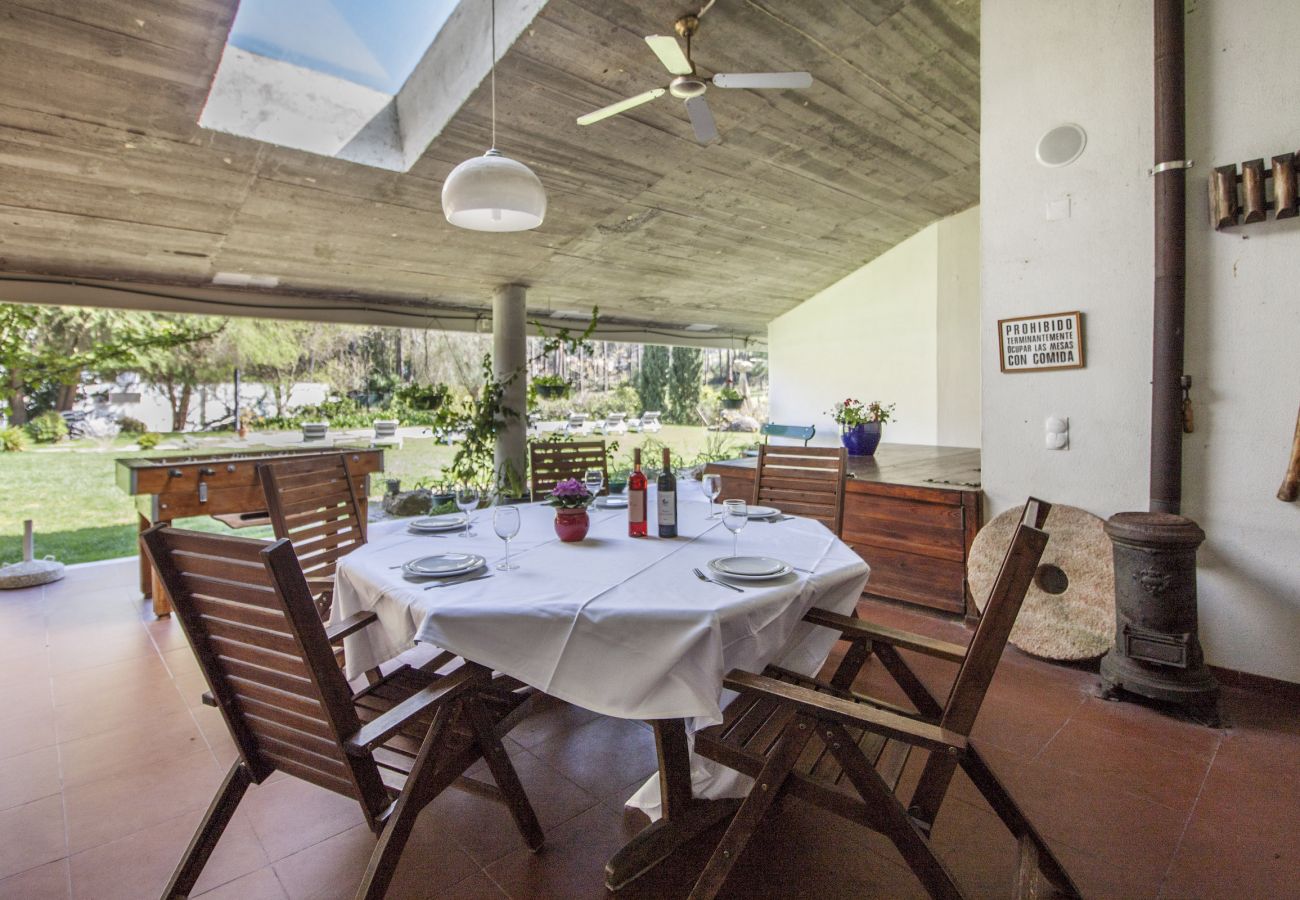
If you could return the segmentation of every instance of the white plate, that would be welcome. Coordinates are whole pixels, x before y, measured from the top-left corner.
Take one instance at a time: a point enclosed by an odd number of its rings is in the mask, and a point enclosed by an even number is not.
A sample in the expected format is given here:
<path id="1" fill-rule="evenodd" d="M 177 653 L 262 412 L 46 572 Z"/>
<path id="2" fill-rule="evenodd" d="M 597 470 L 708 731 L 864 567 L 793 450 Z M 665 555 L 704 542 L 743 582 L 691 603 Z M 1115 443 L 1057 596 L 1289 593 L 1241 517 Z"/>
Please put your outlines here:
<path id="1" fill-rule="evenodd" d="M 435 532 L 463 529 L 468 519 L 467 515 L 456 513 L 436 516 L 423 517 L 412 520 L 408 526 L 413 530 Z"/>
<path id="2" fill-rule="evenodd" d="M 486 562 L 485 558 L 476 554 L 454 553 L 445 553 L 410 560 L 403 565 L 403 571 L 409 575 L 421 577 L 441 577 L 465 574 L 482 567 Z"/>
<path id="3" fill-rule="evenodd" d="M 602 496 L 596 498 L 594 502 L 598 508 L 613 509 L 619 509 L 628 507 L 628 499 L 624 496 Z"/>
<path id="4" fill-rule="evenodd" d="M 793 570 L 789 565 L 779 560 L 767 557 L 739 556 L 721 558 L 709 561 L 708 568 L 717 575 L 742 580 L 768 580 L 784 576 Z"/>
<path id="5" fill-rule="evenodd" d="M 748 505 L 747 510 L 748 518 L 753 519 L 767 518 L 779 515 L 780 511 L 774 508 L 757 505 Z"/>

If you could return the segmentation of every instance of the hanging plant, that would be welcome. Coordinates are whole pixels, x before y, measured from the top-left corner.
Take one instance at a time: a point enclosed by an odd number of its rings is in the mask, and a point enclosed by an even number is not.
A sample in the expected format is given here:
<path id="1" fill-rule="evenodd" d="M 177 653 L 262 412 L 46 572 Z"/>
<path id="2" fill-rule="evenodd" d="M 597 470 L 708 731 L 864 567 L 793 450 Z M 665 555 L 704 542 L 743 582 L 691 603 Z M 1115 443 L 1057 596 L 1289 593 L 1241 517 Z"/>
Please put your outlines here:
<path id="1" fill-rule="evenodd" d="M 521 418 L 525 412 L 507 407 L 503 401 L 506 390 L 524 375 L 529 365 L 562 348 L 572 353 L 591 350 L 589 341 L 598 323 L 598 307 L 593 307 L 590 321 L 582 333 L 575 337 L 569 329 L 560 329 L 549 335 L 540 323 L 534 322 L 543 340 L 541 350 L 523 365 L 499 380 L 495 375 L 491 354 L 484 354 L 481 363 L 483 386 L 478 395 L 467 398 L 447 414 L 448 428 L 464 435 L 445 474 L 452 483 L 471 484 L 512 498 L 527 494 L 526 472 L 507 466 L 499 471 L 495 464 L 495 448 L 498 436 L 507 423 Z"/>

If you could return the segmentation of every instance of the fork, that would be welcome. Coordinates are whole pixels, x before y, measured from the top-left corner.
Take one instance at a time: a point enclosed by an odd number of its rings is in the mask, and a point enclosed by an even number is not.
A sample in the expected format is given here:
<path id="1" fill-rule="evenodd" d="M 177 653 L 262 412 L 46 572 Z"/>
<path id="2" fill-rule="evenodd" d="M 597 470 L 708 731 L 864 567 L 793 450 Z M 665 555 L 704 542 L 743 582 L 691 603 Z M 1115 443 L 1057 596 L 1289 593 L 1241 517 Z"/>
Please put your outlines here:
<path id="1" fill-rule="evenodd" d="M 737 592 L 745 592 L 740 588 L 714 579 L 707 576 L 698 568 L 693 568 L 693 572 L 700 580 L 730 589 Z"/>

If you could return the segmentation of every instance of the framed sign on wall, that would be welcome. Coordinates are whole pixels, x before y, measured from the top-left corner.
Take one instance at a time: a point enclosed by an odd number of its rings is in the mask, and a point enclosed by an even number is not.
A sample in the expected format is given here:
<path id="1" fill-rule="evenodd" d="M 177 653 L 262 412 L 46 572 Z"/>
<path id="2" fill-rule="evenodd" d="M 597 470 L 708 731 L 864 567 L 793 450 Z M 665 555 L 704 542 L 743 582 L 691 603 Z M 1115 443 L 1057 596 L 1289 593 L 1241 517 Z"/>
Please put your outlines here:
<path id="1" fill-rule="evenodd" d="M 1082 317 L 1082 312 L 1075 311 L 998 320 L 1001 372 L 1030 372 L 1057 369 L 1083 368 L 1085 364 Z"/>

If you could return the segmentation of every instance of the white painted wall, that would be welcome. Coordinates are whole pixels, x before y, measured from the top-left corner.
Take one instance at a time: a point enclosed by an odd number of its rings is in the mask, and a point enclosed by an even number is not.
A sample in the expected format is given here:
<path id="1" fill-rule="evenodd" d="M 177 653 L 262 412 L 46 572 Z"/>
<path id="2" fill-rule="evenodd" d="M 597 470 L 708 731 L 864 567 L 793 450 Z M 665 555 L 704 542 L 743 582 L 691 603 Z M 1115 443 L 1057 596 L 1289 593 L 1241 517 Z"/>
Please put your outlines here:
<path id="1" fill-rule="evenodd" d="M 937 382 L 936 441 L 943 446 L 979 447 L 981 436 L 980 344 L 980 261 L 979 208 L 975 207 L 938 223 L 937 284 Z"/>
<path id="2" fill-rule="evenodd" d="M 817 444 L 838 444 L 838 428 L 827 411 L 846 397 L 895 403 L 897 420 L 886 427 L 886 442 L 975 446 L 979 445 L 978 319 L 978 211 L 977 207 L 930 226 L 772 322 L 768 330 L 772 421 L 784 424 L 817 424 Z M 945 353 L 956 354 L 962 365 L 940 358 Z"/>
<path id="3" fill-rule="evenodd" d="M 1101 514 L 1147 507 L 1151 357 L 1152 185 L 1145 172 L 1152 162 L 1152 21 L 1147 0 L 984 0 L 982 8 L 982 221 L 983 477 L 989 517 L 1033 494 Z M 1191 0 L 1187 15 L 1189 157 L 1197 162 L 1188 179 L 1188 333 L 1186 371 L 1194 377 L 1197 431 L 1185 441 L 1184 511 L 1209 534 L 1200 556 L 1201 637 L 1211 664 L 1300 682 L 1300 507 L 1273 498 L 1286 461 L 1300 389 L 1295 347 L 1300 335 L 1300 224 L 1274 221 L 1217 234 L 1207 224 L 1205 178 L 1212 166 L 1294 150 L 1300 83 L 1278 75 L 1277 61 L 1293 54 L 1300 32 L 1292 0 L 1256 0 L 1247 7 L 1225 0 Z M 1074 309 L 1085 312 L 1087 368 L 1071 372 L 1000 374 L 998 366 L 996 319 Z M 1064 169 L 1045 169 L 1034 162 L 1034 142 L 1051 126 L 1072 120 L 1090 136 L 1083 157 Z M 1044 450 L 1042 421 L 1051 414 L 1070 417 L 1070 450 Z M 1071 218 L 1045 222 L 1046 202 L 1069 196 Z"/>

